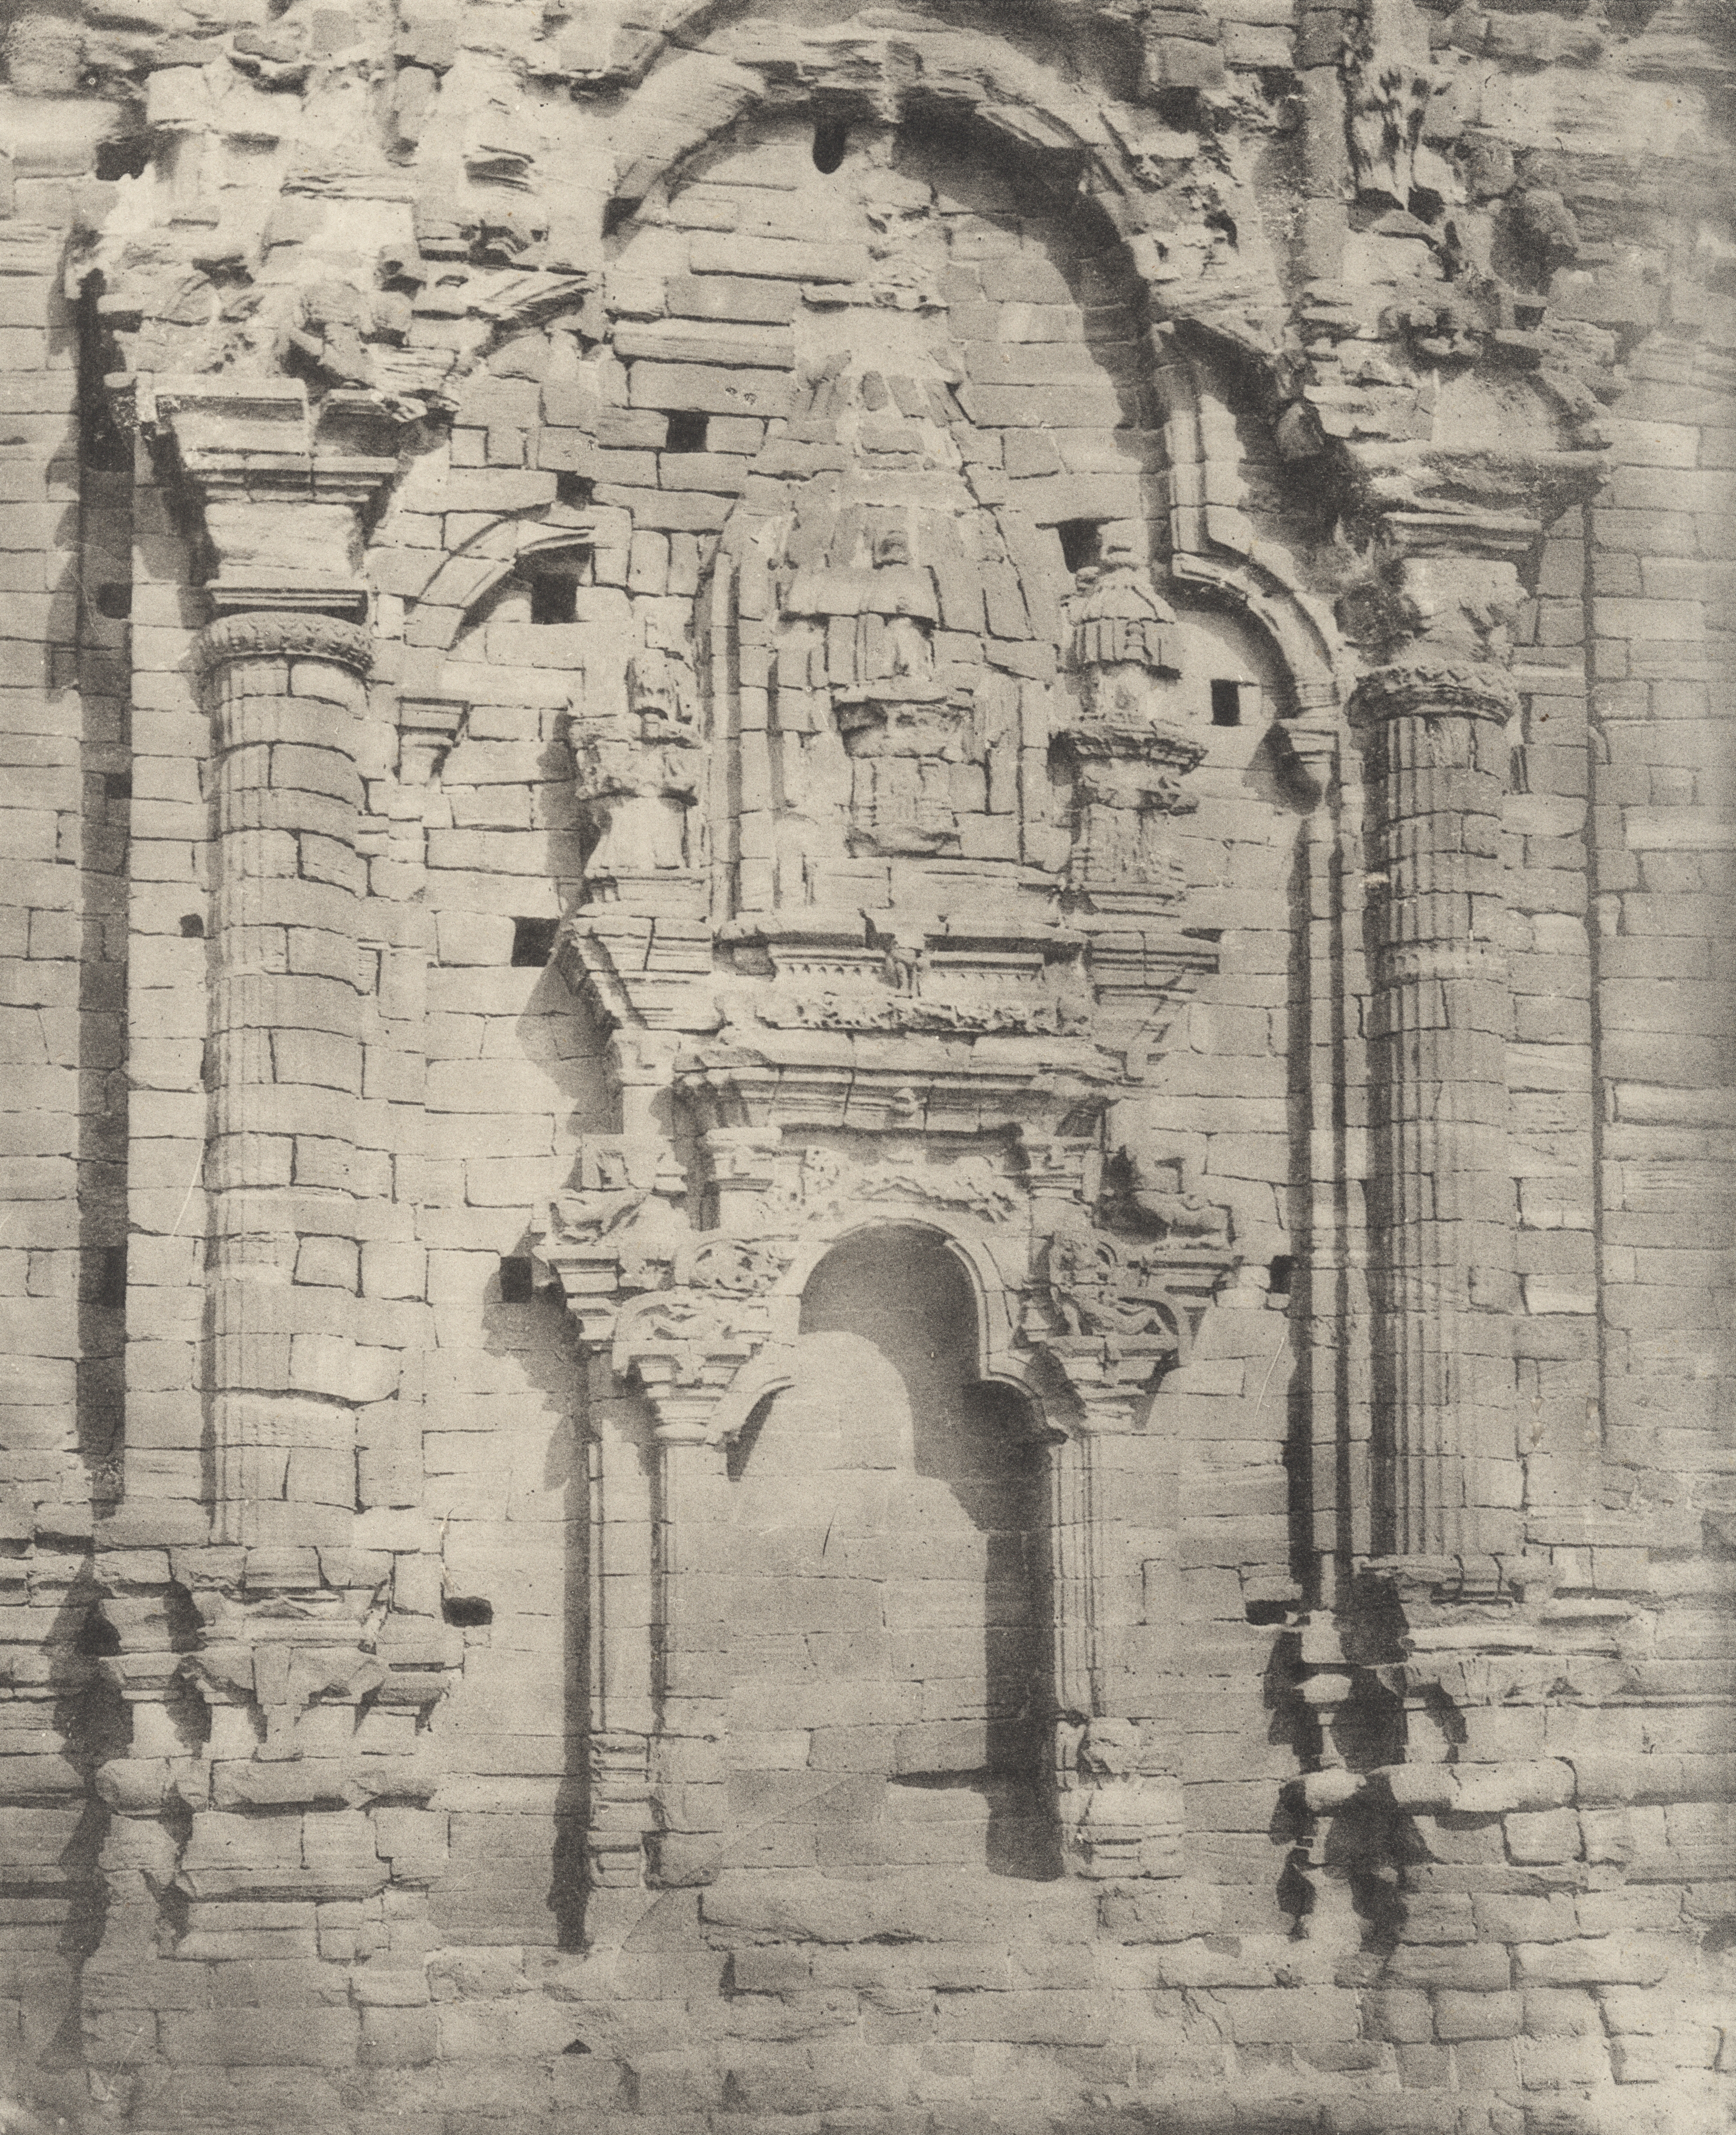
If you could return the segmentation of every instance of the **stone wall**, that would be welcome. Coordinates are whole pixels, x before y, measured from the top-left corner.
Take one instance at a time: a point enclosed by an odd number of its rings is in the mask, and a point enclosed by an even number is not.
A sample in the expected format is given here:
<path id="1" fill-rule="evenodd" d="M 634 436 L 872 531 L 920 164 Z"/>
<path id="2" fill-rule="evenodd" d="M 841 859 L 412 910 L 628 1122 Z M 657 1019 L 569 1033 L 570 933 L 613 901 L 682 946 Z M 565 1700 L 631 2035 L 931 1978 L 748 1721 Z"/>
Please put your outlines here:
<path id="1" fill-rule="evenodd" d="M 0 2094 L 42 2124 L 144 2131 L 632 2128 L 1684 2131 L 1722 2125 L 1731 2070 L 1729 1080 L 1730 32 L 1708 0 L 1451 8 L 1439 0 L 1052 0 L 1026 8 L 236 5 L 17 11 L 0 87 L 0 883 L 4 1408 L 0 1410 Z"/>

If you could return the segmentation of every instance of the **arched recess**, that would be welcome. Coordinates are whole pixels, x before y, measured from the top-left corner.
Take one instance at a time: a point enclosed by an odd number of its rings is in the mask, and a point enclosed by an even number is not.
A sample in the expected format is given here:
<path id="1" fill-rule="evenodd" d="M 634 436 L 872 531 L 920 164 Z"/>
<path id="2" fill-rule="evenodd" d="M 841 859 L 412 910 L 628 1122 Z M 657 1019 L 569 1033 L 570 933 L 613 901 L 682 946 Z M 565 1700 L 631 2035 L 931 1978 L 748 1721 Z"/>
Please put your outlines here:
<path id="1" fill-rule="evenodd" d="M 1059 1847 L 1047 1769 L 1055 1708 L 1049 1440 L 1032 1402 L 1008 1384 L 982 1378 L 977 1288 L 942 1232 L 896 1219 L 854 1230 L 820 1259 L 801 1290 L 799 1334 L 780 1353 L 781 1389 L 761 1397 L 730 1450 L 728 1466 L 736 1619 L 725 1741 L 732 1818 L 724 1859 L 736 1866 L 953 1867 L 1040 1877 L 1057 1873 Z"/>

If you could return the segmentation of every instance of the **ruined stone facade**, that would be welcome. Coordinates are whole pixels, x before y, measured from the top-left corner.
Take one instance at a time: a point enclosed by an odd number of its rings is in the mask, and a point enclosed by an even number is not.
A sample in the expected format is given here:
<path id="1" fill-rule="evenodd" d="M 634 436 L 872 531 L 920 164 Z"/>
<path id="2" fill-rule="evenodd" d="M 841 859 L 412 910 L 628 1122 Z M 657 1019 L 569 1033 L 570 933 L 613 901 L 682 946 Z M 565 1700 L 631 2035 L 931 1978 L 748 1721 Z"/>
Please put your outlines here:
<path id="1" fill-rule="evenodd" d="M 0 2044 L 15 2102 L 76 2130 L 964 2135 L 1057 2129 L 1668 2135 L 1726 2126 L 1736 2065 L 1727 1237 L 1736 247 L 1728 190 L 1736 47 L 1724 0 L 91 0 L 11 13 L 0 97 L 0 807 L 5 1227 L 0 1237 Z"/>

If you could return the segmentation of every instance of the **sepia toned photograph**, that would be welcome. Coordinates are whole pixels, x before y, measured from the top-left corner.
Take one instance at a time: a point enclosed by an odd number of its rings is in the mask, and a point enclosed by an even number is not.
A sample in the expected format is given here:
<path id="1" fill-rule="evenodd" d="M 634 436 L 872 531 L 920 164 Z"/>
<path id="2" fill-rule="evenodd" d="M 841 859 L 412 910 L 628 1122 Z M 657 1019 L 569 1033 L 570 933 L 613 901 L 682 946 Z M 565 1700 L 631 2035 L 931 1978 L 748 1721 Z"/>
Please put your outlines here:
<path id="1" fill-rule="evenodd" d="M 1736 2126 L 1736 3 L 1688 0 L 0 0 L 0 2135 L 1728 2135 Z"/>

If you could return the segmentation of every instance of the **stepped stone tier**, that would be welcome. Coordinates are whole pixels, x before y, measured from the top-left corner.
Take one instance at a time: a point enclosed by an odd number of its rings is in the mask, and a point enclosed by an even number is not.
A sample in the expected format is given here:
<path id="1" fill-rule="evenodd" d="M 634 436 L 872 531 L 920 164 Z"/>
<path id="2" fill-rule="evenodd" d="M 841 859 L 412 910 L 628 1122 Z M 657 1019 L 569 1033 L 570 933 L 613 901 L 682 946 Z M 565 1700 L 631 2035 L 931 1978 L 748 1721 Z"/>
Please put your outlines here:
<path id="1" fill-rule="evenodd" d="M 1712 2135 L 1736 2104 L 1736 1442 L 1730 1430 L 1736 400 L 1736 17 L 1710 0 L 13 0 L 0 58 L 0 2128 L 121 2135 Z"/>

